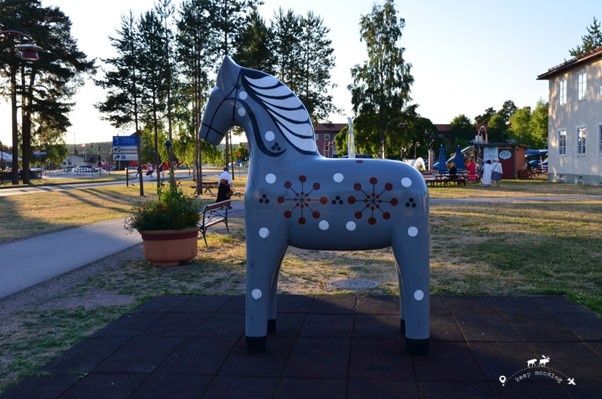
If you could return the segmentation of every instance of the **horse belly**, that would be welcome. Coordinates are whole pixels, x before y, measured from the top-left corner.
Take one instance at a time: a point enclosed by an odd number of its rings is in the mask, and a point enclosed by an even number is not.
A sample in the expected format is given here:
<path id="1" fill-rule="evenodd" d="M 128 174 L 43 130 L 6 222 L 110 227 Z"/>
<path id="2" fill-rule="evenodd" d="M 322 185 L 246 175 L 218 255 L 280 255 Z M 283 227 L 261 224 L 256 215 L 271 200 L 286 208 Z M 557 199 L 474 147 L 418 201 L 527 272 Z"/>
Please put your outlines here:
<path id="1" fill-rule="evenodd" d="M 306 225 L 293 225 L 289 224 L 289 236 L 288 243 L 294 247 L 306 249 L 331 250 L 365 250 L 385 248 L 391 246 L 392 229 L 393 227 L 392 223 L 376 223 L 375 225 L 370 225 L 365 222 L 354 220 L 331 219 L 325 218 Z"/>

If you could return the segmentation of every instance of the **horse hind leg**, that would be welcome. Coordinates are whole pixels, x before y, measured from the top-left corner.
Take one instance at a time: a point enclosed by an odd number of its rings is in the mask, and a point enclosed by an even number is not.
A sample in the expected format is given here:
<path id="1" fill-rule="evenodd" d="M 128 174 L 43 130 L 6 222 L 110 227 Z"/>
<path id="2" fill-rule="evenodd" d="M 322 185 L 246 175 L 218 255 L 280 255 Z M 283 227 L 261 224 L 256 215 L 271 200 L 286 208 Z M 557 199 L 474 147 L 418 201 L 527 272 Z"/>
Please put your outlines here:
<path id="1" fill-rule="evenodd" d="M 400 317 L 400 333 L 405 336 L 406 329 L 405 324 L 405 309 L 404 300 L 403 283 L 403 279 L 401 274 L 401 270 L 398 263 L 396 261 L 396 266 L 398 279 L 399 295 Z"/>
<path id="2" fill-rule="evenodd" d="M 402 330 L 406 338 L 406 352 L 413 355 L 424 354 L 428 353 L 430 305 L 429 276 L 430 272 L 429 263 L 429 235 L 416 234 L 416 227 L 410 227 L 407 234 L 400 234 L 394 241 L 392 246 L 397 265 L 400 288 L 400 322 Z"/>
<path id="3" fill-rule="evenodd" d="M 276 334 L 277 308 L 277 292 L 280 269 L 285 252 L 283 251 L 282 255 L 277 263 L 277 268 L 275 271 L 273 276 L 269 294 L 268 312 L 267 329 L 267 334 L 272 335 Z"/>

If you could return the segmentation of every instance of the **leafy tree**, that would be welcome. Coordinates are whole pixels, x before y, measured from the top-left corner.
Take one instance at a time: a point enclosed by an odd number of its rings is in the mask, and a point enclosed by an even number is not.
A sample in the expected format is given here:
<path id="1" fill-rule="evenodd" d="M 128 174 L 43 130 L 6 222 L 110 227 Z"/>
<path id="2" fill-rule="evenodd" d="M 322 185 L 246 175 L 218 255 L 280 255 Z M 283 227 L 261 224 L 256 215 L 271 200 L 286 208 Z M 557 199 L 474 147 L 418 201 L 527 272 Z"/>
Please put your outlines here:
<path id="1" fill-rule="evenodd" d="M 578 45 L 574 48 L 569 50 L 569 54 L 573 57 L 578 57 L 592 50 L 602 46 L 602 33 L 601 29 L 600 22 L 594 17 L 591 25 L 586 28 L 587 32 L 582 38 L 582 44 Z"/>
<path id="2" fill-rule="evenodd" d="M 540 100 L 533 111 L 530 107 L 524 107 L 518 110 L 511 118 L 511 126 L 509 130 L 510 137 L 518 143 L 533 148 L 547 148 L 548 120 L 548 103 Z"/>
<path id="3" fill-rule="evenodd" d="M 548 102 L 539 99 L 532 113 L 531 118 L 531 132 L 532 140 L 531 145 L 535 148 L 548 148 Z"/>
<path id="4" fill-rule="evenodd" d="M 450 124 L 450 145 L 454 148 L 458 145 L 463 147 L 469 144 L 470 140 L 474 139 L 475 133 L 475 129 L 473 124 L 471 120 L 464 114 L 460 114 L 453 119 Z"/>
<path id="5" fill-rule="evenodd" d="M 488 138 L 489 142 L 504 142 L 507 138 L 507 128 L 505 119 L 501 113 L 497 112 L 489 119 L 488 126 Z"/>
<path id="6" fill-rule="evenodd" d="M 436 128 L 430 119 L 416 115 L 416 118 L 410 118 L 403 128 L 407 140 L 399 146 L 405 150 L 402 158 L 410 158 L 415 159 L 419 157 L 427 158 L 429 146 L 435 148 L 431 143 L 432 138 L 431 133 L 436 131 Z"/>
<path id="7" fill-rule="evenodd" d="M 523 145 L 530 146 L 531 144 L 531 108 L 529 106 L 518 109 L 511 118 L 511 123 L 510 134 L 512 139 L 518 143 Z"/>
<path id="8" fill-rule="evenodd" d="M 482 115 L 477 115 L 475 118 L 475 123 L 478 125 L 486 125 L 486 127 L 489 123 L 489 120 L 496 114 L 496 110 L 492 107 L 488 107 Z"/>
<path id="9" fill-rule="evenodd" d="M 17 107 L 20 106 L 22 115 L 21 132 L 23 169 L 29 171 L 34 135 L 40 133 L 40 126 L 51 126 L 53 135 L 63 134 L 70 125 L 67 115 L 74 105 L 70 102 L 78 86 L 82 85 L 81 75 L 93 71 L 94 63 L 86 59 L 86 55 L 78 49 L 76 40 L 70 35 L 71 22 L 58 7 L 42 7 L 39 0 L 18 1 L 14 0 L 0 1 L 0 30 L 16 30 L 28 33 L 38 45 L 44 49 L 43 53 L 37 61 L 31 63 L 21 60 L 14 51 L 15 40 L 0 40 L 0 50 L 7 46 L 10 51 L 0 51 L 0 75 L 9 82 L 2 94 L 10 97 L 14 125 L 17 120 Z M 18 137 L 13 136 L 13 156 L 18 157 Z M 29 184 L 29 173 L 23 173 L 24 184 Z M 16 167 L 12 184 L 19 184 Z M 21 104 L 17 105 L 18 93 L 21 98 Z M 17 42 L 23 39 L 16 37 Z"/>
<path id="10" fill-rule="evenodd" d="M 358 144 L 377 152 L 382 159 L 391 151 L 396 151 L 391 145 L 393 136 L 404 134 L 401 125 L 407 123 L 410 116 L 406 109 L 411 100 L 410 89 L 414 79 L 410 72 L 412 66 L 403 58 L 405 48 L 399 46 L 405 21 L 402 17 L 398 19 L 393 0 L 386 0 L 383 5 L 374 5 L 370 14 L 362 16 L 360 22 L 361 40 L 366 42 L 368 59 L 363 65 L 356 65 L 352 69 L 353 84 L 348 87 L 351 91 L 353 108 L 356 115 L 356 137 Z"/>
<path id="11" fill-rule="evenodd" d="M 504 102 L 504 103 L 501 110 L 497 112 L 502 116 L 504 121 L 507 122 L 509 121 L 511 116 L 516 112 L 517 108 L 515 104 L 512 100 L 508 100 Z"/>

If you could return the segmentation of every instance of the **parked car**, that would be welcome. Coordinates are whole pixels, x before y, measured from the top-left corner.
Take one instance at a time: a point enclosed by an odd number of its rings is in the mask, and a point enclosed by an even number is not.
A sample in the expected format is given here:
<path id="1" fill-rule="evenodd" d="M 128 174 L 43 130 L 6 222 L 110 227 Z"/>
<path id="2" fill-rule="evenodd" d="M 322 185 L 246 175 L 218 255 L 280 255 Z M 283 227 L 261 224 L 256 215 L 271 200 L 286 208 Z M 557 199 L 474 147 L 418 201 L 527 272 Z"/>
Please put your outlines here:
<path id="1" fill-rule="evenodd" d="M 91 166 L 87 166 L 85 165 L 83 166 L 78 166 L 74 168 L 73 167 L 73 172 L 80 174 L 87 173 L 93 173 L 93 169 Z"/>

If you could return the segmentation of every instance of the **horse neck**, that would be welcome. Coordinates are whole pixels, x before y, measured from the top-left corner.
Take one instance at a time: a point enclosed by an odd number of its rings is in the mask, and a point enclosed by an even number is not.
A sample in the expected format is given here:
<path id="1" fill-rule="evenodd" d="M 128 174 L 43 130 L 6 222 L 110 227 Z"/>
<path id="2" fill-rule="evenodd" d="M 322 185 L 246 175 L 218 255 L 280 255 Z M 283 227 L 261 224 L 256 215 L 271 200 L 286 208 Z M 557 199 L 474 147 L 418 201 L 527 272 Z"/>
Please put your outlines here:
<path id="1" fill-rule="evenodd" d="M 319 158 L 323 157 L 317 151 L 309 152 L 301 152 L 287 140 L 280 128 L 272 119 L 266 110 L 255 103 L 246 103 L 245 108 L 249 117 L 238 117 L 235 123 L 245 131 L 251 154 L 251 163 L 258 166 L 275 162 L 285 165 L 300 159 Z"/>

